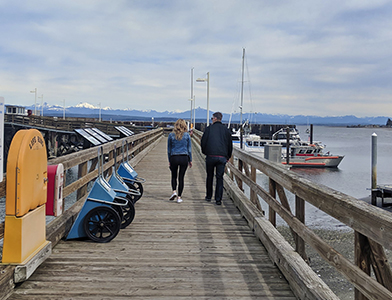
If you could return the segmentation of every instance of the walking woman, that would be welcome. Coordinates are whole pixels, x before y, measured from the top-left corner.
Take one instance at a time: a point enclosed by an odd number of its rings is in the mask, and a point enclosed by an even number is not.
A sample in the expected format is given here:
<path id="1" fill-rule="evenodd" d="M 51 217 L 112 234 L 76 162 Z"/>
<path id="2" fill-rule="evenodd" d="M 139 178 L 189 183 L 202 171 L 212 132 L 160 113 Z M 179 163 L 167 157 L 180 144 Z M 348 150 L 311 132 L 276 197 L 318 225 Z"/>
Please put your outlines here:
<path id="1" fill-rule="evenodd" d="M 188 165 L 191 169 L 192 165 L 192 155 L 191 140 L 190 136 L 187 131 L 187 125 L 183 119 L 179 119 L 175 122 L 173 132 L 170 133 L 168 137 L 167 148 L 168 157 L 169 161 L 169 167 L 171 171 L 171 184 L 173 192 L 169 200 L 173 200 L 177 199 L 177 203 L 182 203 L 182 194 L 184 187 L 184 178 Z M 177 189 L 177 178 L 178 180 L 178 192 Z"/>

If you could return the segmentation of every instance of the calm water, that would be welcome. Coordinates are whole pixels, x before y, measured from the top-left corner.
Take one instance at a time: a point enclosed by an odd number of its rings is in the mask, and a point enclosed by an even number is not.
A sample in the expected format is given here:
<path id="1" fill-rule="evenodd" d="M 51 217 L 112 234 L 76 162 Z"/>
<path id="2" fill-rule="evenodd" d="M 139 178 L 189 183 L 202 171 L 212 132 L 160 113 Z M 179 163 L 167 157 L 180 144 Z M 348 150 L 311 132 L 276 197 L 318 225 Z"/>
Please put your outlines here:
<path id="1" fill-rule="evenodd" d="M 378 157 L 377 172 L 378 184 L 388 183 L 392 183 L 392 158 L 391 154 L 392 148 L 392 129 L 386 128 L 357 128 L 314 126 L 313 141 L 320 141 L 326 145 L 325 152 L 329 151 L 332 154 L 345 156 L 338 168 L 322 168 L 318 169 L 306 168 L 293 168 L 292 171 L 312 181 L 329 187 L 359 199 L 368 197 L 370 194 L 371 180 L 371 137 L 374 132 L 378 135 L 377 142 L 377 150 Z M 350 228 L 339 222 L 312 205 L 306 203 L 306 223 L 309 227 L 336 230 L 350 230 Z M 257 177 L 257 182 L 268 191 L 268 178 L 260 172 Z M 308 140 L 306 132 L 307 126 L 298 126 L 302 140 Z M 287 193 L 287 195 L 290 205 L 293 210 L 295 198 L 293 194 Z M 268 206 L 261 200 L 262 209 L 268 214 Z M 277 215 L 277 225 L 285 225 L 285 222 Z M 245 192 L 249 195 L 249 189 L 245 188 Z M 389 206 L 388 210 L 392 210 Z"/>
<path id="2" fill-rule="evenodd" d="M 369 189 L 371 186 L 371 137 L 373 133 L 377 133 L 377 174 L 378 184 L 387 183 L 392 183 L 392 129 L 388 128 L 355 128 L 314 126 L 313 140 L 322 141 L 326 146 L 325 150 L 337 155 L 345 155 L 345 157 L 337 169 L 292 169 L 297 173 L 315 182 L 320 183 L 344 193 L 357 198 L 367 197 L 370 193 Z M 302 139 L 307 139 L 306 126 L 298 126 L 300 133 Z"/>

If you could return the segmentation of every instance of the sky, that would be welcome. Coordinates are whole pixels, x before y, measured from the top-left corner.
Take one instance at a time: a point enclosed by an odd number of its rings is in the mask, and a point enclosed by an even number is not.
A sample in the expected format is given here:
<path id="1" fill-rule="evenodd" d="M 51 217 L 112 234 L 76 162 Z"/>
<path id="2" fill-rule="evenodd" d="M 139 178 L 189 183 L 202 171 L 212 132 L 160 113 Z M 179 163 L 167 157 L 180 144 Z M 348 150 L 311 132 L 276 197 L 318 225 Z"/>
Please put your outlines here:
<path id="1" fill-rule="evenodd" d="M 50 105 L 73 106 L 85 102 L 104 108 L 187 112 L 192 106 L 207 108 L 207 82 L 196 82 L 197 77 L 206 79 L 209 71 L 209 110 L 227 113 L 240 112 L 241 102 L 243 112 L 275 114 L 333 116 L 353 115 L 360 116 L 392 116 L 392 1 L 372 0 L 328 0 L 280 0 L 115 0 L 51 1 L 39 0 L 0 0 L 0 96 L 4 97 L 5 103 L 26 106 L 46 102 Z M 243 49 L 245 49 L 244 76 L 242 81 L 242 63 Z M 194 102 L 190 101 L 193 87 Z"/>

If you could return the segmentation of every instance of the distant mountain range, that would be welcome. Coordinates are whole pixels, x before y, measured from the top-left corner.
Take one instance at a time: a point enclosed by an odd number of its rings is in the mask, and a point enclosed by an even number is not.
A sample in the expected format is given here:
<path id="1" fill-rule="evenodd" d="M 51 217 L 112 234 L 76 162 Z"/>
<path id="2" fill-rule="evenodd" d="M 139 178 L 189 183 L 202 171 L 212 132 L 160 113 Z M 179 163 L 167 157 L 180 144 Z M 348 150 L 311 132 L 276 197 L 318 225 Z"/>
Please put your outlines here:
<path id="1" fill-rule="evenodd" d="M 260 113 L 244 113 L 242 117 L 243 121 L 248 120 L 253 124 L 285 124 L 304 125 L 308 124 L 321 125 L 360 125 L 364 126 L 369 125 L 386 125 L 389 118 L 385 116 L 371 117 L 357 117 L 353 115 L 324 117 L 317 116 L 272 114 Z M 65 112 L 66 116 L 71 117 L 77 117 L 98 118 L 101 110 L 101 120 L 116 120 L 129 121 L 144 120 L 148 121 L 153 119 L 156 121 L 174 121 L 179 118 L 190 119 L 190 110 L 182 112 L 172 112 L 168 111 L 160 112 L 153 110 L 144 111 L 127 109 L 112 109 L 109 107 L 100 108 L 87 103 L 80 103 L 75 106 L 66 107 Z M 59 106 L 50 106 L 44 103 L 43 108 L 43 112 L 44 116 L 63 116 L 63 107 Z M 223 122 L 228 123 L 231 117 L 231 123 L 240 123 L 240 113 L 231 114 L 227 113 L 223 113 Z M 207 110 L 200 108 L 195 109 L 196 122 L 205 122 Z M 34 105 L 25 108 L 34 110 Z M 37 111 L 41 111 L 41 107 L 37 105 Z M 214 112 L 210 111 L 210 118 Z"/>

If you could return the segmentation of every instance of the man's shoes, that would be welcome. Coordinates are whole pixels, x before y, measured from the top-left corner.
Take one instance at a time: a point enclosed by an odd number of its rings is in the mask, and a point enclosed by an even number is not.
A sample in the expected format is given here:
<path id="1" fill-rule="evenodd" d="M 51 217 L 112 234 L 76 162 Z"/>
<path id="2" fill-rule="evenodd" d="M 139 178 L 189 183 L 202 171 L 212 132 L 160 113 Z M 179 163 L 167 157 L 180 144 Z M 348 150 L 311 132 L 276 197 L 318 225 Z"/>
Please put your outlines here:
<path id="1" fill-rule="evenodd" d="M 221 205 L 222 204 L 221 200 L 217 200 L 216 203 L 216 205 Z"/>
<path id="2" fill-rule="evenodd" d="M 206 197 L 205 196 L 205 201 L 210 202 L 211 202 L 211 199 Z"/>

